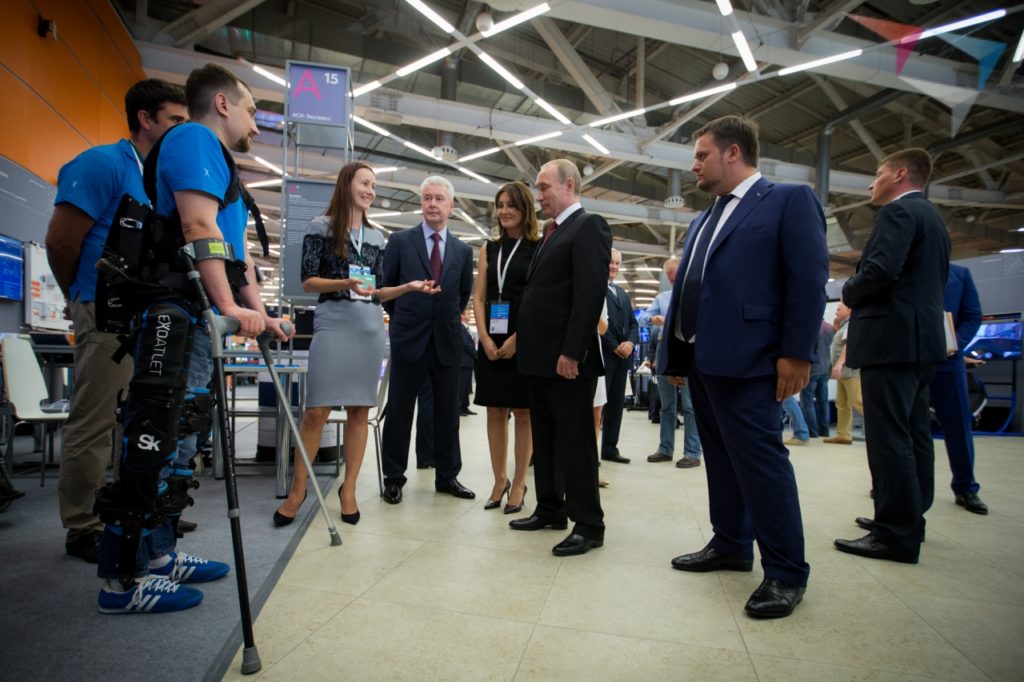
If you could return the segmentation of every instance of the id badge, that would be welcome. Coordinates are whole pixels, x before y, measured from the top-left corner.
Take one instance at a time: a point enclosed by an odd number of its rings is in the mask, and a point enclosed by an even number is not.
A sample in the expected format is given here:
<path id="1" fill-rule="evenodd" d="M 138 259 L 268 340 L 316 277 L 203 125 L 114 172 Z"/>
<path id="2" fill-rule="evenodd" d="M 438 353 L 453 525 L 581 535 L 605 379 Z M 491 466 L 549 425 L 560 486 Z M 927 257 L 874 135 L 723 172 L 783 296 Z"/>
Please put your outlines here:
<path id="1" fill-rule="evenodd" d="M 510 303 L 506 302 L 491 302 L 489 305 L 490 318 L 489 327 L 489 334 L 507 335 L 509 331 Z"/>
<path id="2" fill-rule="evenodd" d="M 366 266 L 350 265 L 349 271 L 350 277 L 360 280 L 360 284 L 361 288 L 366 289 L 376 288 L 376 282 L 375 275 L 371 273 L 370 267 Z M 351 300 L 371 300 L 370 296 L 359 295 L 353 291 L 349 291 Z"/>

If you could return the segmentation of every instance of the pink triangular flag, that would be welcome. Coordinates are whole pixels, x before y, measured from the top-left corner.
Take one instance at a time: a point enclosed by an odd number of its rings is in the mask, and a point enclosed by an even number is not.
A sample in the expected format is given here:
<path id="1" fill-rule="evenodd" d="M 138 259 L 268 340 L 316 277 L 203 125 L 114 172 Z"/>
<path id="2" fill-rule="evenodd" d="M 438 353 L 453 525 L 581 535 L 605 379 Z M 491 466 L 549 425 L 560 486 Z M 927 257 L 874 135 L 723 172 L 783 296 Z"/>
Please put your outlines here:
<path id="1" fill-rule="evenodd" d="M 859 23 L 878 35 L 891 42 L 895 40 L 897 53 L 896 64 L 896 72 L 898 76 L 902 71 L 914 48 L 923 30 L 919 27 L 870 17 L 848 14 L 849 18 Z"/>

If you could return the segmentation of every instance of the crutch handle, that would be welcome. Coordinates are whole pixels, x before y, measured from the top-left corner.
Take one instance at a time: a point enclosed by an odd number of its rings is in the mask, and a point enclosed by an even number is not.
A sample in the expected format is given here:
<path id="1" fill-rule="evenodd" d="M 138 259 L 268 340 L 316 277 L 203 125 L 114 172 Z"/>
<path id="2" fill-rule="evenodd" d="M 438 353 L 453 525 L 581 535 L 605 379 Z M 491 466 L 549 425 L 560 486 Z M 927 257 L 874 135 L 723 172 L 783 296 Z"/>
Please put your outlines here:
<path id="1" fill-rule="evenodd" d="M 276 335 L 266 330 L 257 337 L 257 343 L 262 346 L 263 344 L 268 343 L 276 339 Z M 286 335 L 291 336 L 293 327 L 289 321 L 286 320 L 281 323 L 281 329 Z"/>
<path id="2" fill-rule="evenodd" d="M 217 315 L 212 315 L 213 324 L 214 324 L 220 337 L 226 337 L 232 335 L 238 331 L 240 327 L 238 320 L 234 318 Z"/>

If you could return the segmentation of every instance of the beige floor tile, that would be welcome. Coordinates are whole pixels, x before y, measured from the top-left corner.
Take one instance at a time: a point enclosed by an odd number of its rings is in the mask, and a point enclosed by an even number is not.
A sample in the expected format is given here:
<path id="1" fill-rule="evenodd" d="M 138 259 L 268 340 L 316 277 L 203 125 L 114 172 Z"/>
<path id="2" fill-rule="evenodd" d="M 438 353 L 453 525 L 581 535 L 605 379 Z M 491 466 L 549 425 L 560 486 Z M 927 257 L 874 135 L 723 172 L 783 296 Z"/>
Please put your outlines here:
<path id="1" fill-rule="evenodd" d="M 447 611 L 453 611 L 536 623 L 550 592 L 561 560 L 551 555 L 434 543 L 427 543 L 365 593 L 364 597 Z"/>
<path id="2" fill-rule="evenodd" d="M 857 668 L 959 680 L 978 680 L 986 678 L 975 665 L 955 649 L 924 620 L 887 590 L 879 586 L 856 584 L 841 587 L 816 585 L 812 582 L 804 599 L 791 617 L 773 620 L 757 620 L 742 615 L 738 620 L 741 635 L 750 653 Z M 740 610 L 749 594 L 750 584 L 742 587 L 735 581 L 726 583 L 726 589 Z"/>
<path id="3" fill-rule="evenodd" d="M 825 679 L 831 682 L 901 682 L 909 680 L 934 680 L 936 677 L 912 675 L 860 668 L 835 665 L 808 661 L 757 655 L 751 655 L 758 679 L 762 682 L 820 682 Z"/>
<path id="4" fill-rule="evenodd" d="M 899 597 L 904 601 L 957 649 L 994 680 L 1020 680 L 1024 675 L 1024 619 L 1019 605 L 984 602 L 967 599 L 939 597 L 927 595 L 905 594 Z"/>
<path id="5" fill-rule="evenodd" d="M 660 641 L 655 641 L 562 628 L 537 626 L 515 677 L 516 682 L 545 682 L 553 680 L 623 680 L 634 679 L 657 680 L 720 680 L 739 681 L 757 679 L 746 653 Z"/>
<path id="6" fill-rule="evenodd" d="M 279 584 L 303 587 L 353 596 L 360 595 L 385 576 L 414 552 L 422 545 L 421 541 L 392 538 L 385 542 L 378 536 L 362 533 L 349 533 L 341 547 L 328 546 L 293 558 L 279 580 Z M 307 538 L 312 532 L 311 528 L 307 533 Z"/>
<path id="7" fill-rule="evenodd" d="M 667 563 L 662 567 L 651 567 L 613 562 L 603 559 L 600 548 L 581 557 L 567 558 L 561 566 L 540 621 L 544 625 L 594 631 L 643 639 L 651 639 L 738 651 L 745 649 L 718 576 L 712 574 L 690 574 L 673 570 Z"/>
<path id="8" fill-rule="evenodd" d="M 263 680 L 358 680 L 362 681 L 385 680 L 511 680 L 532 632 L 529 624 L 385 602 L 361 599 L 352 603 L 264 674 Z"/>

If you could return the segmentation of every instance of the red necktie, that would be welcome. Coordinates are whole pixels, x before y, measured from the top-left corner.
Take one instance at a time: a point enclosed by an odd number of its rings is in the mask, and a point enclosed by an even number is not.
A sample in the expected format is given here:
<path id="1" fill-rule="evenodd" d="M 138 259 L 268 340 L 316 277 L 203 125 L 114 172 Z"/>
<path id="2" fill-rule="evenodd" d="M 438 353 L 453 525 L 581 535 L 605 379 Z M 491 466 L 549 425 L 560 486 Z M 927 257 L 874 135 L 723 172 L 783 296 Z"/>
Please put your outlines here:
<path id="1" fill-rule="evenodd" d="M 430 265 L 432 277 L 435 283 L 439 283 L 441 278 L 441 264 L 442 262 L 440 250 L 440 244 L 441 238 L 439 234 L 435 233 L 430 236 L 434 242 L 430 258 Z"/>
<path id="2" fill-rule="evenodd" d="M 558 226 L 556 222 L 552 220 L 546 224 L 547 229 L 544 237 L 543 244 L 545 244 L 550 237 Z"/>

